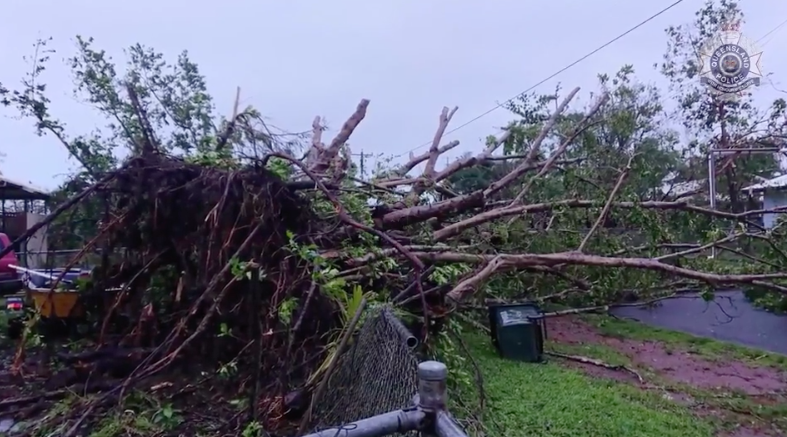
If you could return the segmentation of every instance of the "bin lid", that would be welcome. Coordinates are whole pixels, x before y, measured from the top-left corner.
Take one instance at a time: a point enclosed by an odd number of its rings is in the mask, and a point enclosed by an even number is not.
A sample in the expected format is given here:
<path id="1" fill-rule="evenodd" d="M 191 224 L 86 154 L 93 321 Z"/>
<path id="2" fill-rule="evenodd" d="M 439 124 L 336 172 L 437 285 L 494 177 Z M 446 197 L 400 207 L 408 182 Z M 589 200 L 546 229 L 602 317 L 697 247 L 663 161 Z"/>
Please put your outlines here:
<path id="1" fill-rule="evenodd" d="M 522 305 L 505 305 L 507 306 L 497 308 L 498 327 L 504 327 L 513 325 L 526 324 L 532 323 L 531 319 L 540 316 L 540 311 L 537 306 L 530 304 L 524 304 Z"/>

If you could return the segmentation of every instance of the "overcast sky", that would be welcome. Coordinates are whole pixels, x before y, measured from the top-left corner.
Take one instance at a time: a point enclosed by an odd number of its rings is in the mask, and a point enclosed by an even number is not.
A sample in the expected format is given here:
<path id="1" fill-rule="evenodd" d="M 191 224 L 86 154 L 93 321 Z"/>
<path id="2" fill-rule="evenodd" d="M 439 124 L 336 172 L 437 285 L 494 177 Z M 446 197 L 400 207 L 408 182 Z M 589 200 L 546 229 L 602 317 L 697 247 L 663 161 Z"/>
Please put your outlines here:
<path id="1" fill-rule="evenodd" d="M 122 50 L 137 42 L 154 47 L 172 59 L 185 48 L 206 77 L 219 111 L 230 114 L 236 86 L 241 86 L 241 103 L 255 106 L 276 125 L 292 132 L 308 129 L 315 114 L 326 117 L 332 128 L 340 125 L 362 97 L 371 99 L 368 115 L 350 142 L 354 152 L 399 155 L 431 139 L 442 106 L 460 106 L 453 126 L 464 123 L 536 83 L 673 2 L 669 0 L 633 1 L 629 0 L 475 1 L 371 1 L 367 0 L 293 1 L 226 0 L 219 2 L 137 0 L 133 2 L 29 0 L 4 3 L 4 19 L 0 31 L 0 82 L 13 87 L 29 68 L 21 58 L 31 55 L 36 38 L 52 36 L 57 54 L 47 74 L 54 115 L 66 122 L 71 135 L 88 132 L 96 127 L 95 111 L 72 97 L 72 81 L 62 59 L 74 53 L 74 35 L 91 36 L 117 60 L 122 60 Z M 664 84 L 652 65 L 660 60 L 666 46 L 665 27 L 690 22 L 704 0 L 687 0 L 623 39 L 536 89 L 550 93 L 559 81 L 567 88 L 581 85 L 583 101 L 594 88 L 598 72 L 614 73 L 626 62 L 634 65 L 641 80 Z M 54 189 L 75 165 L 53 137 L 36 137 L 30 120 L 18 120 L 6 109 L 0 119 L 0 149 L 6 155 L 0 169 L 6 176 L 48 189 Z M 755 41 L 787 19 L 787 1 L 743 1 L 747 18 L 743 32 Z M 763 69 L 779 88 L 787 89 L 787 25 L 759 44 L 764 50 Z M 480 140 L 510 120 L 509 114 L 501 108 L 450 135 L 462 142 L 456 153 L 478 150 Z M 767 82 L 757 91 L 759 100 L 783 95 Z"/>

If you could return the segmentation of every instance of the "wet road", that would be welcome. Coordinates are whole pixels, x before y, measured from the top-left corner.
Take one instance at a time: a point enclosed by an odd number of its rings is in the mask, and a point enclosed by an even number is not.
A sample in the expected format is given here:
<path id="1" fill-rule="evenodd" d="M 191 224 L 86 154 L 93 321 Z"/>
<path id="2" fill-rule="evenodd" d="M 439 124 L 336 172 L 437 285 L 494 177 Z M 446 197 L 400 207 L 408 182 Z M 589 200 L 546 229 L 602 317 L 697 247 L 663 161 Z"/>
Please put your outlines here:
<path id="1" fill-rule="evenodd" d="M 649 325 L 680 331 L 698 336 L 736 343 L 747 346 L 787 355 L 787 316 L 781 316 L 753 307 L 741 291 L 717 291 L 715 295 L 715 302 L 706 302 L 699 298 L 679 298 L 662 301 L 662 305 L 651 308 L 636 307 L 616 308 L 610 312 L 619 317 L 634 319 Z"/>

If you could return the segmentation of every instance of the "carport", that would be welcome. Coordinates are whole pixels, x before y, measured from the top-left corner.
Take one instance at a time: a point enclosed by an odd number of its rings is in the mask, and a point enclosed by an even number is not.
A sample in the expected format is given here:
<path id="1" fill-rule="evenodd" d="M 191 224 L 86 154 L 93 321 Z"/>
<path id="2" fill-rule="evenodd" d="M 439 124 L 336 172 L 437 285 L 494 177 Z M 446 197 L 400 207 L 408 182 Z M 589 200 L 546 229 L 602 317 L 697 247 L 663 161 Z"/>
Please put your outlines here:
<path id="1" fill-rule="evenodd" d="M 26 183 L 0 175 L 0 231 L 7 234 L 11 240 L 18 238 L 32 226 L 45 218 L 47 211 L 47 202 L 51 196 L 48 192 L 29 183 Z M 14 248 L 19 255 L 21 265 L 28 266 L 28 251 L 47 252 L 46 226 L 38 231 L 19 247 Z"/>

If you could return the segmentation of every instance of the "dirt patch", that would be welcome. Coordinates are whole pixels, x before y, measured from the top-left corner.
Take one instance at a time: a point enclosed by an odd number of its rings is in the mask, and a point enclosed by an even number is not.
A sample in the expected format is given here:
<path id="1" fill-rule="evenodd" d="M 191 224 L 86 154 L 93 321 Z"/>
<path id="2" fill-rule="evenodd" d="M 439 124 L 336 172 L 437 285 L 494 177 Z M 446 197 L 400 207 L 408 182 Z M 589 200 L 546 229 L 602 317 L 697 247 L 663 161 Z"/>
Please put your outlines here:
<path id="1" fill-rule="evenodd" d="M 567 344 L 601 344 L 611 348 L 629 357 L 633 363 L 652 369 L 661 375 L 674 381 L 705 389 L 718 389 L 723 388 L 751 395 L 764 395 L 787 391 L 787 373 L 774 369 L 753 366 L 733 360 L 721 362 L 707 360 L 687 352 L 676 350 L 668 350 L 662 343 L 614 338 L 601 335 L 594 327 L 575 317 L 563 317 L 548 320 L 549 341 Z"/>
<path id="2" fill-rule="evenodd" d="M 787 379 L 783 373 L 772 369 L 754 367 L 740 362 L 732 361 L 722 363 L 709 361 L 683 351 L 672 352 L 665 350 L 663 345 L 653 342 L 645 342 L 632 347 L 632 351 L 629 355 L 636 363 L 649 367 L 659 373 L 673 380 L 691 385 L 700 388 L 714 389 L 725 388 L 751 395 L 759 395 L 772 393 L 787 389 Z"/>
<path id="3" fill-rule="evenodd" d="M 774 431 L 768 431 L 750 427 L 742 426 L 733 431 L 720 433 L 717 437 L 776 437 L 782 435 Z"/>

